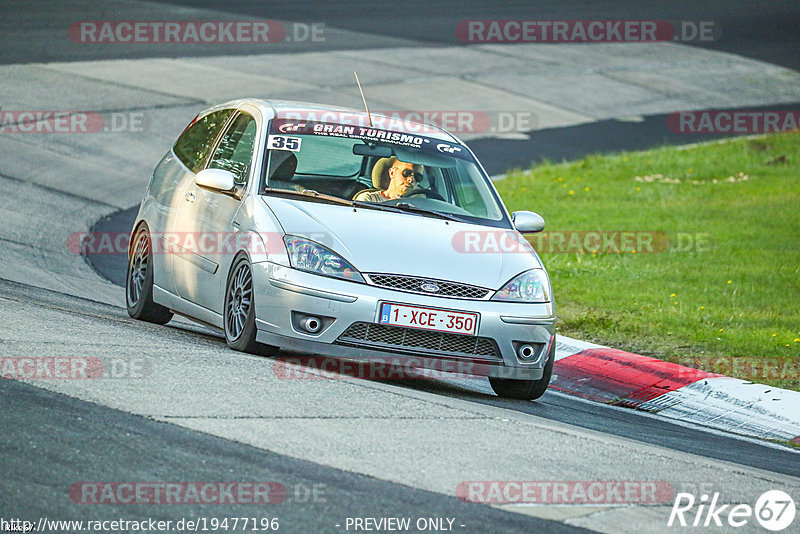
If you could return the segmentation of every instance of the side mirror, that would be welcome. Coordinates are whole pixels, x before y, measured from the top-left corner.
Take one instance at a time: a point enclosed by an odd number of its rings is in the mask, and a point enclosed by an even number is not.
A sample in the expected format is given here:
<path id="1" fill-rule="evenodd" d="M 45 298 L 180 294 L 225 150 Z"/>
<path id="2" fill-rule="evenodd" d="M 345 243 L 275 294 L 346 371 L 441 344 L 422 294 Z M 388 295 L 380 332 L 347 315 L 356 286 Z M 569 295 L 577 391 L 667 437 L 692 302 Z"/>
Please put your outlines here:
<path id="1" fill-rule="evenodd" d="M 512 222 L 517 230 L 521 233 L 535 233 L 543 231 L 545 227 L 545 222 L 543 218 L 535 212 L 527 211 L 517 211 L 512 214 Z"/>
<path id="2" fill-rule="evenodd" d="M 229 171 L 221 169 L 204 169 L 197 174 L 195 178 L 195 182 L 198 186 L 221 192 L 229 192 L 233 190 L 235 186 L 235 179 L 233 174 Z"/>

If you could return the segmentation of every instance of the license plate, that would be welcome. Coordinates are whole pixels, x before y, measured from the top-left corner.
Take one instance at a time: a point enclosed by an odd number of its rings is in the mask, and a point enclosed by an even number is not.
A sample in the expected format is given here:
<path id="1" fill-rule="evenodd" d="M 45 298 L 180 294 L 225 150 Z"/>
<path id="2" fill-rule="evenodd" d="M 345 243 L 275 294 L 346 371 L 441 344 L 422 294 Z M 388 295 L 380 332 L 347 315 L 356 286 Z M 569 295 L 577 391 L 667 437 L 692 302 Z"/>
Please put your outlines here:
<path id="1" fill-rule="evenodd" d="M 444 332 L 471 335 L 475 335 L 477 330 L 478 314 L 453 311 L 390 303 L 382 303 L 379 323 L 388 325 L 409 327 Z"/>

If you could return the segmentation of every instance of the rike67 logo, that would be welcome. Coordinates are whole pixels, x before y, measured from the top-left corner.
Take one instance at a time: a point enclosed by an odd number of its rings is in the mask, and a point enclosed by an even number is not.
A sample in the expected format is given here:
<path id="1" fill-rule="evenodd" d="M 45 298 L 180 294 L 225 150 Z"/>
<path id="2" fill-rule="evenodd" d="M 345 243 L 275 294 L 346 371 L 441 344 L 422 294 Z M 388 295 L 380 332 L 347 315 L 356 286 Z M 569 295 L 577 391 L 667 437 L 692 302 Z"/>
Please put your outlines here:
<path id="1" fill-rule="evenodd" d="M 702 494 L 698 500 L 692 493 L 677 493 L 667 524 L 670 527 L 674 526 L 685 527 L 689 526 L 698 527 L 729 527 L 737 528 L 747 525 L 755 517 L 756 521 L 765 529 L 775 532 L 782 531 L 793 523 L 796 513 L 795 503 L 791 496 L 780 490 L 771 490 L 762 494 L 756 501 L 755 506 L 746 503 L 732 504 L 719 504 L 719 493 L 715 492 L 710 499 L 708 494 Z"/>

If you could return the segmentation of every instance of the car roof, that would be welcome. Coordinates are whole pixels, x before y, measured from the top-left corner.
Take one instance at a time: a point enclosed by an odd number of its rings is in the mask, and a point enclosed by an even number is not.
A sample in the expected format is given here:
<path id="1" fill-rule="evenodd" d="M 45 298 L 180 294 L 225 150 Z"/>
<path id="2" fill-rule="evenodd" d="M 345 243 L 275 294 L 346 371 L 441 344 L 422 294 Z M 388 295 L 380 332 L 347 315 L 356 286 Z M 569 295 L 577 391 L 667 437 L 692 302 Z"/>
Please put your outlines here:
<path id="1" fill-rule="evenodd" d="M 340 122 L 329 117 L 325 118 L 325 114 L 340 114 L 345 115 L 343 123 L 360 125 L 366 127 L 370 125 L 370 115 L 375 128 L 385 129 L 390 131 L 423 136 L 450 142 L 462 143 L 457 137 L 438 126 L 427 123 L 409 120 L 399 116 L 394 117 L 378 113 L 372 113 L 368 114 L 364 111 L 344 107 L 314 103 L 286 100 L 279 100 L 255 98 L 245 98 L 231 101 L 215 106 L 207 111 L 249 104 L 256 106 L 261 110 L 264 119 L 269 120 L 275 117 L 301 118 L 306 117 L 327 122 Z"/>

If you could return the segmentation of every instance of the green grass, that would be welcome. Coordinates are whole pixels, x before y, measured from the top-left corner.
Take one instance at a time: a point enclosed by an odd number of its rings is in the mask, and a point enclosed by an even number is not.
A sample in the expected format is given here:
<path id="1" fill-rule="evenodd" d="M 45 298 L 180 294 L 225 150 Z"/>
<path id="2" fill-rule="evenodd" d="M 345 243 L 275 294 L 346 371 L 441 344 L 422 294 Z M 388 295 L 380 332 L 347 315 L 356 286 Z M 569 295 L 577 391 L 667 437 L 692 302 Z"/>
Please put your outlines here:
<path id="1" fill-rule="evenodd" d="M 784 133 L 750 139 L 741 138 L 686 148 L 666 147 L 648 151 L 592 156 L 573 162 L 540 164 L 527 171 L 514 170 L 496 184 L 510 210 L 533 210 L 544 216 L 551 239 L 555 231 L 620 231 L 653 232 L 655 253 L 641 250 L 616 253 L 590 252 L 548 252 L 545 246 L 539 251 L 551 277 L 557 306 L 559 333 L 634 352 L 703 368 L 716 368 L 725 374 L 800 390 L 800 133 Z M 751 364 L 781 365 L 770 377 L 747 370 Z M 703 247 L 686 247 L 687 241 L 701 235 Z M 530 236 L 536 246 L 537 236 Z"/>

